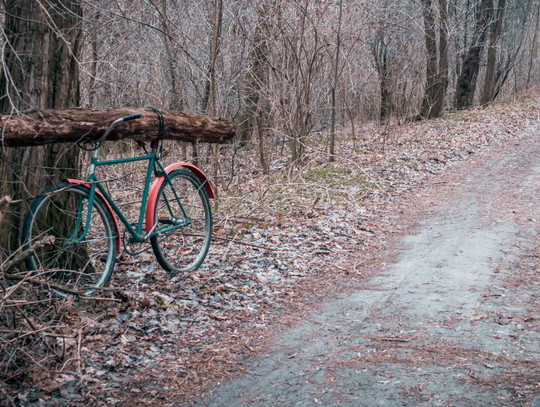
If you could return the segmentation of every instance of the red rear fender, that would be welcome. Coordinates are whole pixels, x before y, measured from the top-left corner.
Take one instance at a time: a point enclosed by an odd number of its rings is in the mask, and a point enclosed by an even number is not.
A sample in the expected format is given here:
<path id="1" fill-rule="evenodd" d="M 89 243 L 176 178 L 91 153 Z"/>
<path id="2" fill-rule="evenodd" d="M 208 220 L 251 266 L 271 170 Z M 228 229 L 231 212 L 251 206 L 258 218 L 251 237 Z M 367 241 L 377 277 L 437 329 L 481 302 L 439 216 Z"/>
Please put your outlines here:
<path id="1" fill-rule="evenodd" d="M 208 178 L 200 169 L 191 163 L 180 162 L 172 164 L 165 168 L 166 173 L 168 174 L 179 168 L 185 168 L 194 174 L 199 180 L 203 186 L 209 199 L 214 199 L 215 197 L 212 187 Z M 155 179 L 150 190 L 145 214 L 146 222 L 146 232 L 149 233 L 154 225 L 154 214 L 157 195 L 165 178 L 166 177 L 162 176 Z"/>

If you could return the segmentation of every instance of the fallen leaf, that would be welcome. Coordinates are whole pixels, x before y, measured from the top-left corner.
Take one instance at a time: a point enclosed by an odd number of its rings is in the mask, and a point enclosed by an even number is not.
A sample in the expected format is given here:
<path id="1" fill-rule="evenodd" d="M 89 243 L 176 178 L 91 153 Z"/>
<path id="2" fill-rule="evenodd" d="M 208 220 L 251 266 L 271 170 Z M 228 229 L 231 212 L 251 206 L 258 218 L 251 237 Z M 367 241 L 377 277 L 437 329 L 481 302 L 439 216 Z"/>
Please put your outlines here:
<path id="1" fill-rule="evenodd" d="M 145 297 L 141 302 L 141 305 L 145 308 L 149 308 L 151 304 L 149 299 Z"/>

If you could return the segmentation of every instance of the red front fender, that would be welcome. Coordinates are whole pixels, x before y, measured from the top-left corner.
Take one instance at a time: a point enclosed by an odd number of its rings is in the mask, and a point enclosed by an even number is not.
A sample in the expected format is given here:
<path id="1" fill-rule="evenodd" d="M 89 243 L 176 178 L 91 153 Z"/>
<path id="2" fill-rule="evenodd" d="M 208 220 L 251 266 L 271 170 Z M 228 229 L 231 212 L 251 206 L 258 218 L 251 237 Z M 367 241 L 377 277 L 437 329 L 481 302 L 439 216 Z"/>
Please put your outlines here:
<path id="1" fill-rule="evenodd" d="M 119 255 L 122 250 L 121 235 L 119 226 L 115 215 L 110 205 L 100 191 L 96 187 L 95 193 L 101 197 L 107 208 L 110 214 L 111 219 L 112 219 L 118 236 L 117 243 L 117 254 Z M 62 180 L 71 184 L 77 184 L 81 185 L 90 189 L 90 186 L 82 181 L 73 179 L 66 179 Z"/>
<path id="2" fill-rule="evenodd" d="M 157 195 L 165 178 L 166 177 L 162 176 L 156 178 L 153 183 L 148 198 L 145 216 L 146 222 L 146 233 L 150 233 L 151 230 L 154 224 L 154 214 Z M 192 164 L 184 162 L 181 162 L 172 164 L 165 168 L 166 173 L 169 174 L 174 170 L 183 167 L 190 171 L 199 179 L 207 194 L 208 198 L 214 199 L 215 195 L 208 178 L 199 168 Z"/>

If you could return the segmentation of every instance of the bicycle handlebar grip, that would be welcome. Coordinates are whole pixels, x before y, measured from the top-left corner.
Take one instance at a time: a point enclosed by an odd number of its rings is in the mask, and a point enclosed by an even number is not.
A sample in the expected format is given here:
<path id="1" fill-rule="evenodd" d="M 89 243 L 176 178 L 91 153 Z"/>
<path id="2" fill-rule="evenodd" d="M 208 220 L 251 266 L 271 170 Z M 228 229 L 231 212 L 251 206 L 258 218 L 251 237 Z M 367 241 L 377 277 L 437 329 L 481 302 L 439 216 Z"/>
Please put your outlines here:
<path id="1" fill-rule="evenodd" d="M 141 114 L 134 114 L 132 115 L 128 115 L 130 116 L 123 117 L 123 121 L 128 121 L 136 119 L 141 118 Z"/>

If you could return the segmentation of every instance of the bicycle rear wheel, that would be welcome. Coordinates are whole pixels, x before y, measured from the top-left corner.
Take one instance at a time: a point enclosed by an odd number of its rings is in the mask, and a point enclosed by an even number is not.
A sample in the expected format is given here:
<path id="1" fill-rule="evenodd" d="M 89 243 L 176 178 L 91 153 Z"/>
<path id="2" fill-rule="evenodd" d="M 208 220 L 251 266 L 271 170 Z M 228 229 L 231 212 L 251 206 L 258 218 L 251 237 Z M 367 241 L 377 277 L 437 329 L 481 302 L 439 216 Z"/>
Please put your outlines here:
<path id="1" fill-rule="evenodd" d="M 195 270 L 201 265 L 207 254 L 211 242 L 212 224 L 212 216 L 208 197 L 205 190 L 199 180 L 189 170 L 173 170 L 169 175 L 170 183 L 165 179 L 156 197 L 154 219 L 157 223 L 155 231 L 159 234 L 150 239 L 156 258 L 161 266 L 167 271 L 174 273 Z M 188 221 L 186 226 L 174 228 L 174 226 L 183 221 Z M 181 206 L 176 198 L 180 200 Z M 183 207 L 186 217 L 182 211 Z"/>
<path id="2" fill-rule="evenodd" d="M 23 249 L 30 249 L 35 242 L 47 235 L 55 236 L 54 245 L 37 251 L 35 255 L 27 259 L 25 263 L 28 270 L 43 273 L 43 279 L 68 289 L 76 291 L 84 295 L 91 295 L 95 287 L 102 287 L 110 280 L 116 258 L 117 236 L 110 213 L 102 199 L 96 193 L 88 223 L 88 214 L 90 190 L 85 187 L 64 182 L 52 186 L 42 191 L 38 197 L 33 200 L 24 218 L 22 231 Z M 54 295 L 65 298 L 69 293 L 53 288 Z"/>

